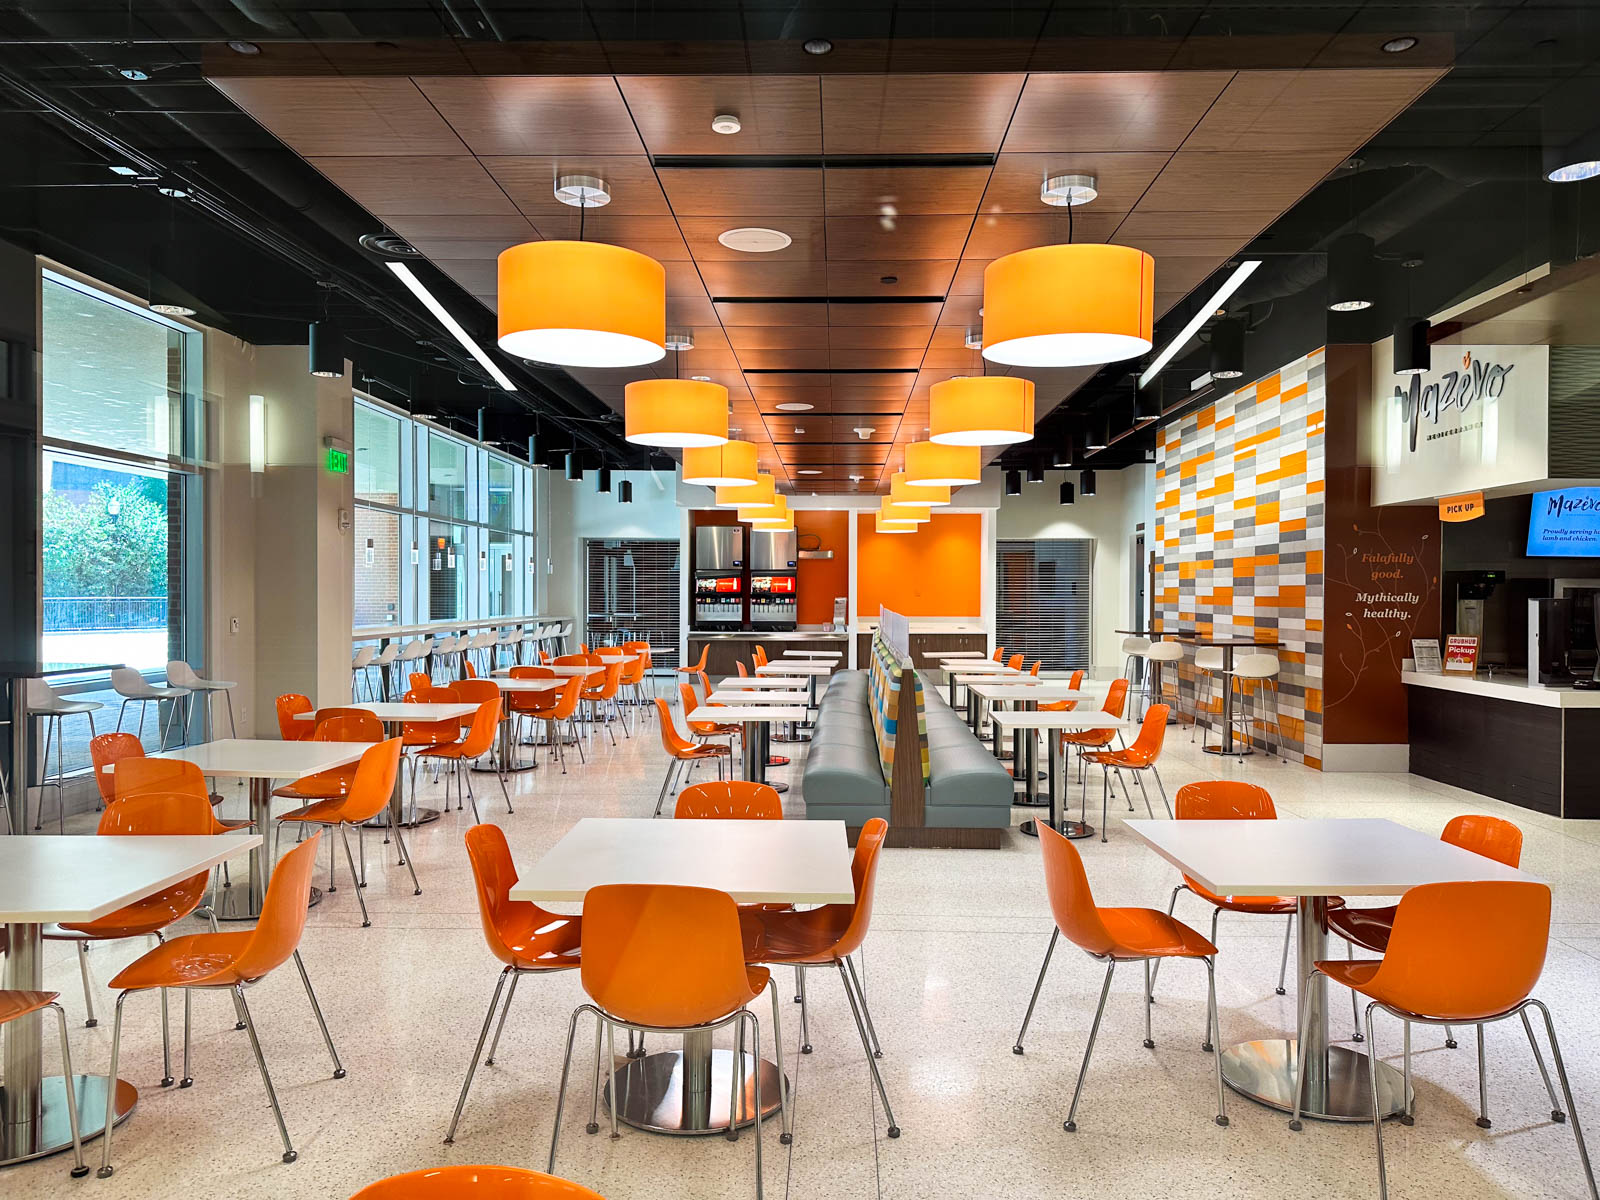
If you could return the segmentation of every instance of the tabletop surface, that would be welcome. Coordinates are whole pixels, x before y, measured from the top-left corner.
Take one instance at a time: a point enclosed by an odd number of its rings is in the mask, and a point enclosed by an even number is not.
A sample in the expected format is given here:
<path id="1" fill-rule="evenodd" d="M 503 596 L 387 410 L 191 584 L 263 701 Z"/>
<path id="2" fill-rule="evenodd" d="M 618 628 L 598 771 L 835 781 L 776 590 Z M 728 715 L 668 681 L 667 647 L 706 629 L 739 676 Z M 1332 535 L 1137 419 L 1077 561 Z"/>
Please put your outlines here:
<path id="1" fill-rule="evenodd" d="M 706 703 L 718 705 L 745 705 L 769 704 L 799 706 L 805 707 L 809 700 L 808 692 L 800 691 L 773 690 L 753 691 L 746 689 L 724 689 L 713 691 Z"/>
<path id="2" fill-rule="evenodd" d="M 222 739 L 211 742 L 152 754 L 151 758 L 173 759 L 194 762 L 206 776 L 251 778 L 297 778 L 356 762 L 372 744 L 363 742 L 304 741 L 292 742 L 264 739 Z M 102 768 L 109 773 L 114 771 L 115 763 Z"/>
<path id="3" fill-rule="evenodd" d="M 783 651 L 784 657 L 809 657 L 837 659 L 843 657 L 842 652 L 831 650 L 791 650 Z"/>
<path id="4" fill-rule="evenodd" d="M 991 712 L 990 720 L 1005 729 L 1113 729 L 1126 730 L 1139 728 L 1143 722 L 1128 718 L 1113 718 L 1098 709 L 1059 711 L 1016 711 L 1000 710 Z"/>
<path id="5" fill-rule="evenodd" d="M 583 818 L 529 870 L 521 870 L 509 893 L 511 900 L 581 901 L 589 888 L 605 884 L 651 883 L 706 887 L 729 893 L 739 903 L 849 904 L 854 898 L 850 853 L 842 820 L 674 820 Z"/>
<path id="6" fill-rule="evenodd" d="M 805 687 L 810 677 L 798 676 L 769 676 L 756 677 L 738 676 L 726 676 L 718 684 L 719 688 L 764 689 L 768 688 L 793 690 Z"/>
<path id="7" fill-rule="evenodd" d="M 1005 664 L 986 659 L 969 661 L 959 660 L 947 663 L 943 666 L 946 671 L 970 674 L 993 674 L 1020 673 L 1017 668 L 1012 668 Z"/>
<path id="8" fill-rule="evenodd" d="M 1130 820 L 1125 822 L 1135 835 L 1179 869 L 1220 895 L 1351 896 L 1399 895 L 1414 886 L 1431 882 L 1532 879 L 1520 871 L 1383 818 L 1192 821 Z"/>
<path id="9" fill-rule="evenodd" d="M 1030 700 L 1049 702 L 1065 699 L 1079 699 L 1103 704 L 1109 685 L 1098 681 L 1086 681 L 1079 689 L 1073 689 L 1059 681 L 1044 681 L 1026 684 L 1010 680 L 999 681 L 975 680 L 967 685 L 973 693 L 987 700 Z"/>
<path id="10" fill-rule="evenodd" d="M 1007 683 L 1017 686 L 1033 687 L 1038 685 L 1019 682 L 1025 673 L 1007 668 L 997 671 L 989 671 L 973 673 L 959 672 L 954 675 L 955 681 L 962 685 L 969 685 L 974 682 L 981 683 L 1004 679 Z"/>
<path id="11" fill-rule="evenodd" d="M 706 706 L 689 715 L 689 721 L 701 721 L 759 723 L 774 723 L 805 720 L 809 709 L 802 705 L 767 705 L 756 704 Z"/>
<path id="12" fill-rule="evenodd" d="M 756 669 L 758 675 L 772 675 L 784 673 L 815 675 L 825 675 L 833 672 L 835 666 L 825 663 L 803 662 L 786 662 L 771 662 Z"/>
<path id="13" fill-rule="evenodd" d="M 0 838 L 0 923 L 80 922 L 93 920 L 204 871 L 225 859 L 262 845 L 260 834 L 231 834 L 214 836 L 20 836 Z"/>
<path id="14" fill-rule="evenodd" d="M 368 702 L 334 706 L 329 706 L 359 710 L 371 714 L 382 722 L 391 723 L 410 721 L 439 721 L 475 715 L 478 705 L 464 702 L 438 703 Z M 295 720 L 312 721 L 316 719 L 316 712 L 295 714 Z"/>
<path id="15" fill-rule="evenodd" d="M 988 653 L 983 651 L 970 650 L 966 651 L 937 652 L 924 654 L 925 658 L 936 660 L 957 659 L 985 659 L 989 657 Z"/>
<path id="16" fill-rule="evenodd" d="M 550 671 L 552 675 L 548 677 L 561 678 L 597 674 L 605 670 L 605 664 L 587 666 L 572 664 L 565 665 L 543 665 L 543 669 Z M 512 668 L 507 667 L 494 670 L 491 674 L 498 679 L 504 679 L 509 677 Z M 536 666 L 543 664 L 529 664 Z"/>
<path id="17" fill-rule="evenodd" d="M 554 692 L 559 690 L 570 676 L 561 676 L 527 679 L 498 679 L 494 680 L 501 693 L 520 692 Z"/>

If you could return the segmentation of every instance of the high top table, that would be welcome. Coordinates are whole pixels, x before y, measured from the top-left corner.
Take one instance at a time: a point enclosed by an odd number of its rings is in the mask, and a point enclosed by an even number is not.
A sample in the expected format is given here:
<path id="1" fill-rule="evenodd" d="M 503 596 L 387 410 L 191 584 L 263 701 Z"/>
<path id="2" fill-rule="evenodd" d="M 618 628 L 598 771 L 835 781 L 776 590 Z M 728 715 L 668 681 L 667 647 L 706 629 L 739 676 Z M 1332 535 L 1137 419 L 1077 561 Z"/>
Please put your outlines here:
<path id="1" fill-rule="evenodd" d="M 1276 649 L 1281 644 L 1278 640 L 1264 641 L 1247 638 L 1217 638 L 1191 633 L 1173 632 L 1163 636 L 1198 647 L 1214 647 L 1222 649 L 1224 660 L 1221 673 L 1223 677 L 1223 693 L 1221 714 L 1223 727 L 1220 741 L 1215 745 L 1208 743 L 1203 746 L 1204 752 L 1212 754 L 1243 757 L 1254 753 L 1247 738 L 1242 747 L 1236 746 L 1233 734 L 1233 671 L 1235 650 L 1239 648 L 1258 648 L 1263 651 Z"/>
<path id="2" fill-rule="evenodd" d="M 1329 1121 L 1366 1122 L 1372 1114 L 1366 1052 L 1328 1044 L 1327 978 L 1310 974 L 1313 963 L 1329 957 L 1327 914 L 1332 897 L 1396 897 L 1421 884 L 1443 882 L 1531 879 L 1523 872 L 1386 819 L 1281 819 L 1277 820 L 1156 821 L 1130 820 L 1125 824 L 1158 855 L 1218 895 L 1297 897 L 1297 1025 L 1308 1030 L 1307 1077 L 1302 1110 L 1305 1116 Z M 1221 1052 L 1223 1079 L 1236 1091 L 1267 1106 L 1292 1111 L 1298 1047 L 1296 1037 L 1241 1042 Z M 1379 1110 L 1387 1117 L 1406 1111 L 1404 1075 L 1386 1063 L 1379 1063 Z"/>
<path id="3" fill-rule="evenodd" d="M 0 988 L 43 992 L 43 926 L 60 922 L 81 923 L 97 919 L 191 877 L 202 874 L 229 857 L 248 851 L 254 857 L 264 840 L 259 833 L 212 836 L 66 837 L 45 835 L 0 837 L 0 920 L 9 939 Z M 0 1089 L 0 1166 L 11 1165 L 72 1148 L 64 1078 L 44 1075 L 40 1012 L 9 1022 L 4 1029 L 3 1085 Z M 115 1124 L 131 1114 L 139 1095 L 132 1084 L 98 1075 L 73 1075 L 81 1138 L 85 1141 L 104 1132 L 108 1088 L 116 1084 Z"/>
<path id="4" fill-rule="evenodd" d="M 850 852 L 842 820 L 735 821 L 583 818 L 529 870 L 519 868 L 508 898 L 546 903 L 580 903 L 592 887 L 608 884 L 651 883 L 711 888 L 728 893 L 738 903 L 833 904 L 854 901 Z M 725 1131 L 730 1125 L 729 1105 L 734 1063 L 732 1050 L 713 1050 L 711 1033 L 684 1034 L 681 1049 L 654 1053 L 618 1066 L 619 1119 L 635 1127 L 665 1134 L 694 1135 Z M 777 1063 L 764 1059 L 759 1063 L 764 1118 L 778 1110 L 781 1072 Z M 747 1089 L 755 1073 L 746 1067 Z M 754 1107 L 747 1092 L 745 1112 Z"/>
<path id="5" fill-rule="evenodd" d="M 149 757 L 193 762 L 205 776 L 249 779 L 250 819 L 263 834 L 270 827 L 273 780 L 298 779 L 358 761 L 371 744 L 356 742 L 285 741 L 266 739 L 225 739 L 162 752 Z M 225 888 L 214 908 L 219 921 L 254 920 L 259 916 L 272 866 L 259 839 L 250 850 L 248 887 Z M 310 888 L 310 906 L 315 906 L 321 899 L 320 888 Z M 114 773 L 114 763 L 105 765 L 106 773 Z"/>
<path id="6" fill-rule="evenodd" d="M 1063 731 L 1079 731 L 1089 729 L 1113 729 L 1125 731 L 1138 728 L 1139 722 L 1123 718 L 1114 718 L 1102 711 L 1077 709 L 1069 711 L 1017 711 L 999 710 L 990 713 L 998 732 L 1002 727 L 1026 733 L 1030 741 L 1041 732 L 1047 738 L 1048 790 L 1050 804 L 1049 825 L 1065 836 L 1075 840 L 1090 837 L 1096 831 L 1087 822 L 1087 792 L 1085 783 L 1083 809 L 1077 822 L 1064 818 L 1062 799 L 1065 783 L 1065 770 L 1060 740 L 1057 734 Z M 1019 826 L 1019 831 L 1028 836 L 1038 836 L 1034 821 L 1028 821 Z M 1107 841 L 1104 830 L 1105 818 L 1103 813 L 1102 826 L 1102 841 Z"/>
<path id="7" fill-rule="evenodd" d="M 791 650 L 783 651 L 783 657 L 822 659 L 838 660 L 843 657 L 842 652 L 829 650 Z"/>

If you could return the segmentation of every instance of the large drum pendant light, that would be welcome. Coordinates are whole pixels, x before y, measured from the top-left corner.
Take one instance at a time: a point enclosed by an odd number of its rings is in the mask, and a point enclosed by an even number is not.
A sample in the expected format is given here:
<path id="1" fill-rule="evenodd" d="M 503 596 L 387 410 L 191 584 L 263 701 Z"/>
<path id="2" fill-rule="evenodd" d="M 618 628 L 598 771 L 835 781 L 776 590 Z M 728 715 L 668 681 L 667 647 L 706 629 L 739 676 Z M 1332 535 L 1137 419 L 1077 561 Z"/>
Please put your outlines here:
<path id="1" fill-rule="evenodd" d="M 721 446 L 729 440 L 729 405 L 727 388 L 715 383 L 680 379 L 648 379 L 628 383 L 625 388 L 625 439 L 631 443 L 655 447 L 682 448 Z"/>
<path id="2" fill-rule="evenodd" d="M 977 446 L 951 446 L 928 442 L 916 442 L 908 445 L 905 452 L 905 481 L 911 485 L 960 487 L 981 482 L 981 452 Z"/>
<path id="3" fill-rule="evenodd" d="M 912 522 L 918 524 L 928 522 L 931 518 L 931 512 L 928 506 L 895 503 L 885 499 L 880 508 L 880 512 L 886 519 Z"/>
<path id="4" fill-rule="evenodd" d="M 912 522 L 901 522 L 886 518 L 881 512 L 876 514 L 874 528 L 877 534 L 910 534 L 916 532 L 916 524 Z"/>
<path id="5" fill-rule="evenodd" d="M 498 261 L 498 344 L 506 353 L 541 362 L 580 367 L 623 367 L 643 365 L 660 360 L 665 354 L 665 273 L 661 263 L 641 253 L 606 243 L 552 240 L 519 244 L 500 253 Z"/>
<path id="6" fill-rule="evenodd" d="M 756 483 L 759 473 L 757 466 L 757 448 L 752 442 L 731 440 L 719 446 L 686 448 L 683 455 L 682 480 L 687 484 L 717 487 L 747 486 Z"/>
<path id="7" fill-rule="evenodd" d="M 903 471 L 892 474 L 889 498 L 891 503 L 919 505 L 934 507 L 948 506 L 951 501 L 950 488 L 946 486 L 920 486 L 909 484 Z"/>
<path id="8" fill-rule="evenodd" d="M 754 484 L 730 487 L 717 487 L 715 504 L 719 507 L 739 507 L 744 506 L 759 507 L 772 505 L 776 496 L 774 479 L 771 475 L 760 474 Z"/>
<path id="9" fill-rule="evenodd" d="M 752 523 L 771 520 L 785 521 L 790 516 L 786 496 L 775 495 L 771 503 L 742 506 L 736 509 L 739 521 Z"/>
<path id="10" fill-rule="evenodd" d="M 1154 261 L 1149 254 L 1131 247 L 1085 243 L 1045 246 L 1014 253 L 992 261 L 984 272 L 983 357 L 991 362 L 1028 367 L 1062 367 L 1109 363 L 1146 353 L 1152 346 Z"/>
<path id="11" fill-rule="evenodd" d="M 954 378 L 932 386 L 930 394 L 930 441 L 943 445 L 972 446 L 1008 445 L 1028 441 L 1033 437 L 1035 416 L 1035 384 L 1022 377 L 994 375 Z"/>

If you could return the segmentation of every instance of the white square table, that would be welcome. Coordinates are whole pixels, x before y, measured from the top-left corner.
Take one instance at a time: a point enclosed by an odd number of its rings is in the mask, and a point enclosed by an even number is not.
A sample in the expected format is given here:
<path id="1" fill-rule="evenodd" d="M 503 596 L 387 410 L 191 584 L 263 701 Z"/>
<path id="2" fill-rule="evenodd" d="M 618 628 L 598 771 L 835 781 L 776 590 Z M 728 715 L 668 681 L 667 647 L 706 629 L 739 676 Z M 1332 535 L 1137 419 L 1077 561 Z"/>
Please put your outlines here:
<path id="1" fill-rule="evenodd" d="M 805 706 L 809 695 L 804 691 L 772 690 L 757 690 L 728 688 L 713 691 L 706 702 L 715 705 L 766 705 Z"/>
<path id="2" fill-rule="evenodd" d="M 194 762 L 204 776 L 249 779 L 250 816 L 257 830 L 264 832 L 271 826 L 271 797 L 274 779 L 297 779 L 357 762 L 372 744 L 357 742 L 282 741 L 267 739 L 223 739 L 199 745 L 164 751 L 150 757 Z M 271 870 L 263 845 L 250 849 L 248 887 L 227 889 L 214 908 L 219 921 L 252 920 L 258 918 Z M 321 889 L 311 888 L 311 906 L 321 900 Z M 115 764 L 106 764 L 105 771 L 113 774 Z"/>
<path id="3" fill-rule="evenodd" d="M 837 660 L 843 657 L 843 653 L 839 651 L 825 650 L 798 650 L 792 649 L 784 651 L 783 657 L 813 658 L 820 659 L 830 659 Z"/>
<path id="4" fill-rule="evenodd" d="M 722 689 L 768 689 L 793 690 L 805 688 L 809 681 L 809 676 L 790 675 L 736 676 L 725 676 L 717 685 Z"/>
<path id="5" fill-rule="evenodd" d="M 815 707 L 817 702 L 817 678 L 834 674 L 837 664 L 811 661 L 776 661 L 756 668 L 756 676 L 776 676 L 781 675 L 809 677 L 810 706 Z"/>
<path id="6" fill-rule="evenodd" d="M 204 874 L 224 859 L 262 846 L 261 834 L 233 834 L 214 836 L 15 836 L 0 838 L 0 923 L 8 928 L 9 941 L 0 988 L 44 991 L 42 933 L 46 923 L 92 921 L 191 877 Z M 41 1030 L 42 1012 L 9 1022 L 4 1028 L 4 1119 L 0 1121 L 0 1167 L 70 1149 L 71 1137 L 64 1078 L 44 1075 Z M 83 1141 L 104 1132 L 107 1092 L 113 1082 L 104 1076 L 75 1074 L 73 1083 Z M 132 1110 L 139 1096 L 133 1084 L 117 1079 L 114 1123 L 120 1123 Z"/>
<path id="7" fill-rule="evenodd" d="M 1372 1119 L 1366 1053 L 1328 1044 L 1326 977 L 1309 974 L 1315 961 L 1329 958 L 1327 912 L 1332 897 L 1402 895 L 1412 887 L 1437 882 L 1532 879 L 1520 871 L 1386 819 L 1352 819 L 1177 821 L 1127 820 L 1129 830 L 1174 866 L 1218 895 L 1296 897 L 1298 1026 L 1308 1030 L 1308 1065 L 1303 1114 L 1317 1119 L 1351 1122 Z M 1244 1042 L 1223 1051 L 1223 1079 L 1236 1091 L 1269 1107 L 1289 1112 L 1293 1107 L 1297 1041 L 1295 1037 Z M 1380 1062 L 1379 1105 L 1385 1116 L 1397 1115 L 1407 1108 L 1403 1074 Z"/>
<path id="8" fill-rule="evenodd" d="M 1062 813 L 1066 774 L 1058 732 L 1094 729 L 1135 730 L 1141 723 L 1130 719 L 1112 717 L 1101 710 L 1090 708 L 1067 711 L 1042 711 L 998 710 L 991 712 L 990 718 L 996 729 L 996 744 L 1003 729 L 1009 729 L 1028 738 L 1030 753 L 1024 756 L 1028 772 L 1025 791 L 1031 792 L 1033 765 L 1032 742 L 1042 732 L 1047 742 L 1049 825 L 1073 840 L 1091 837 L 1095 829 L 1086 822 L 1087 786 L 1085 777 L 1081 815 L 1078 821 L 1067 820 Z M 1029 836 L 1038 836 L 1033 821 L 1019 825 L 1019 831 Z M 1102 841 L 1106 840 L 1106 801 L 1103 795 Z"/>
<path id="9" fill-rule="evenodd" d="M 711 888 L 728 893 L 737 903 L 831 904 L 854 901 L 850 851 L 843 822 L 820 820 L 740 821 L 583 818 L 529 870 L 520 869 L 509 898 L 544 903 L 581 902 L 590 888 L 610 884 L 664 884 Z M 624 1098 L 617 1117 L 635 1127 L 670 1134 L 707 1133 L 728 1128 L 733 1062 L 731 1050 L 713 1050 L 710 1033 L 684 1034 L 682 1049 L 654 1053 L 617 1068 L 618 1091 Z M 781 1073 L 775 1062 L 760 1063 L 764 1118 L 777 1110 Z"/>
<path id="10" fill-rule="evenodd" d="M 989 653 L 984 651 L 969 650 L 967 651 L 946 651 L 925 655 L 926 658 L 937 661 L 971 659 L 989 659 Z"/>
<path id="11" fill-rule="evenodd" d="M 968 683 L 969 707 L 969 717 L 975 735 L 981 737 L 983 705 L 1007 704 L 1016 709 L 1031 710 L 1036 704 L 1075 700 L 1079 709 L 1102 707 L 1105 701 L 1109 683 L 1084 680 L 1079 688 L 1073 689 L 1065 679 L 1046 679 L 1023 674 L 1013 677 L 996 677 Z M 1032 781 L 1036 778 L 1035 739 L 1028 738 L 1025 745 L 1020 730 L 1013 729 L 1013 775 L 1022 780 Z M 1046 805 L 1050 803 L 1048 791 L 1042 795 L 1036 794 L 1031 786 L 1024 786 L 1021 805 Z M 995 729 L 995 755 L 1000 758 L 999 732 Z M 975 706 L 971 698 L 978 697 Z"/>
<path id="12" fill-rule="evenodd" d="M 766 783 L 766 768 L 768 761 L 771 724 L 804 720 L 808 709 L 803 705 L 767 705 L 757 704 L 703 706 L 690 715 L 690 721 L 703 720 L 724 723 L 741 723 L 746 726 L 742 739 L 743 779 Z M 787 790 L 787 784 L 771 784 L 781 793 Z"/>

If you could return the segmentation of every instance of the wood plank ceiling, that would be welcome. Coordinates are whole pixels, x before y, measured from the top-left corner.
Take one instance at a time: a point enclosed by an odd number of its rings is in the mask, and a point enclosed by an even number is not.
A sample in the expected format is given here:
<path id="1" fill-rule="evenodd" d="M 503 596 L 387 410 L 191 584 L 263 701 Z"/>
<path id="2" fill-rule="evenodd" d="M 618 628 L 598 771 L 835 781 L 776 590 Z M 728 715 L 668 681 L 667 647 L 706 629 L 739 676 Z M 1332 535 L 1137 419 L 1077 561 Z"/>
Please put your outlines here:
<path id="1" fill-rule="evenodd" d="M 211 81 L 245 111 L 492 309 L 498 252 L 520 241 L 578 236 L 579 212 L 553 199 L 557 175 L 588 174 L 607 180 L 612 203 L 586 215 L 585 237 L 631 247 L 663 261 L 668 277 L 668 328 L 691 331 L 695 347 L 637 371 L 573 371 L 588 388 L 620 410 L 625 382 L 648 375 L 704 375 L 730 388 L 733 424 L 788 491 L 882 491 L 908 443 L 925 436 L 930 385 L 986 367 L 965 336 L 981 327 L 982 272 L 990 260 L 1013 251 L 1067 240 L 1068 214 L 1039 202 L 1042 179 L 1069 172 L 1097 176 L 1100 197 L 1072 214 L 1075 239 L 1132 244 L 1156 256 L 1157 316 L 1189 293 L 1424 91 L 1442 72 L 1432 67 L 950 74 L 228 77 Z M 726 248 L 717 235 L 740 225 L 779 229 L 793 238 L 787 249 L 756 255 Z M 1037 382 L 1041 417 L 1093 373 L 1089 370 L 1025 370 Z M 718 113 L 738 115 L 741 132 L 723 137 L 709 127 Z"/>

